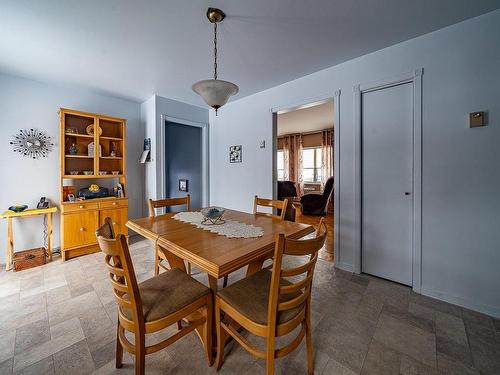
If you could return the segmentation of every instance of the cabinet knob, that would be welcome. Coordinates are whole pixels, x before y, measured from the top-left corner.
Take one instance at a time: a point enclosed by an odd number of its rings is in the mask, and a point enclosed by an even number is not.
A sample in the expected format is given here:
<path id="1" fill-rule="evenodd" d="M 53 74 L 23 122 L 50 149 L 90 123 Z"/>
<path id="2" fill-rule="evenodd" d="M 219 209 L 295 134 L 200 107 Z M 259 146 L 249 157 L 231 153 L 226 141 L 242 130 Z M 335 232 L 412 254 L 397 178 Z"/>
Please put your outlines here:
<path id="1" fill-rule="evenodd" d="M 79 208 L 82 209 L 86 206 L 83 205 L 80 205 Z"/>
<path id="2" fill-rule="evenodd" d="M 113 202 L 113 205 L 116 206 L 117 204 L 117 202 Z"/>
<path id="3" fill-rule="evenodd" d="M 113 225 L 117 225 L 117 223 L 116 222 L 112 222 Z"/>
<path id="4" fill-rule="evenodd" d="M 84 227 L 80 227 L 79 231 L 80 230 L 82 232 L 86 229 Z"/>

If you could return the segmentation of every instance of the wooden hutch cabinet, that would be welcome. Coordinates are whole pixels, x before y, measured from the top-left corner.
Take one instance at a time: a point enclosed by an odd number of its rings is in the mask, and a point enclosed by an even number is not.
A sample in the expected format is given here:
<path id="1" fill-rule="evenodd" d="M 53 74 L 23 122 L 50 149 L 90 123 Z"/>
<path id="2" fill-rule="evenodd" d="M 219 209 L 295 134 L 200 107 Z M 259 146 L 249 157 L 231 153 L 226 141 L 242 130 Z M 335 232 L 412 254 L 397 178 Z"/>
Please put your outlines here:
<path id="1" fill-rule="evenodd" d="M 125 163 L 126 147 L 126 120 L 119 118 L 67 109 L 60 107 L 60 169 L 61 251 L 62 261 L 78 256 L 100 251 L 95 234 L 96 229 L 103 223 L 106 217 L 111 217 L 116 233 L 128 234 L 126 224 L 128 217 L 128 200 L 125 195 L 126 189 Z M 78 200 L 78 192 L 91 186 L 95 192 L 97 187 L 91 185 L 96 185 L 100 188 L 99 192 L 108 191 L 108 196 L 82 200 Z M 117 187 L 121 186 L 121 194 Z"/>

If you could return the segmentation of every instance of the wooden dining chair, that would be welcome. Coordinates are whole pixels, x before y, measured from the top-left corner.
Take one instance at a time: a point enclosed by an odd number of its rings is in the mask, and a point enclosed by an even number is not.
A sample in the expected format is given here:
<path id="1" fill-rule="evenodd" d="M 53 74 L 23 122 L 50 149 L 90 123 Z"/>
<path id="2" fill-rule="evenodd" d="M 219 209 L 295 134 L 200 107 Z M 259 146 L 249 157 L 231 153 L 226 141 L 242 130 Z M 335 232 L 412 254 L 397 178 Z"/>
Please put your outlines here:
<path id="1" fill-rule="evenodd" d="M 263 198 L 259 198 L 256 194 L 254 200 L 254 209 L 253 213 L 256 215 L 260 215 L 270 217 L 280 221 L 284 220 L 288 203 L 288 198 L 282 201 L 278 200 L 272 200 Z M 281 210 L 281 215 L 276 215 L 271 213 L 263 212 L 259 212 L 257 208 L 260 206 L 265 207 L 272 207 L 270 208 Z M 223 282 L 223 288 L 226 288 L 228 283 L 228 276 L 225 276 Z"/>
<path id="2" fill-rule="evenodd" d="M 149 217 L 155 217 L 156 213 L 155 209 L 182 205 L 186 205 L 186 211 L 190 211 L 190 196 L 188 193 L 185 197 L 175 198 L 171 198 L 156 200 L 149 199 L 148 203 L 149 209 Z M 155 251 L 154 275 L 158 275 L 160 267 L 166 270 L 170 269 L 167 258 L 161 250 L 160 246 L 156 243 Z M 188 261 L 187 268 L 187 273 L 191 276 L 191 265 Z"/>
<path id="3" fill-rule="evenodd" d="M 211 342 L 212 336 L 213 303 L 211 290 L 179 269 L 173 269 L 138 284 L 134 271 L 130 254 L 125 236 L 121 234 L 115 236 L 110 218 L 106 218 L 104 224 L 95 232 L 101 249 L 105 255 L 105 261 L 113 291 L 118 307 L 118 316 L 116 354 L 116 368 L 122 367 L 123 349 L 135 355 L 135 373 L 143 375 L 145 371 L 145 355 L 156 352 L 168 346 L 189 333 L 196 330 L 202 342 L 209 367 L 213 362 Z M 154 333 L 181 321 L 196 312 L 196 318 L 191 319 L 186 326 L 178 325 L 179 330 L 165 339 L 149 346 L 145 346 L 145 338 L 146 334 Z M 125 331 L 131 332 L 134 336 L 134 344 L 126 337 Z"/>
<path id="4" fill-rule="evenodd" d="M 259 215 L 267 216 L 278 220 L 283 221 L 285 217 L 286 211 L 288 204 L 288 199 L 284 199 L 283 201 L 279 200 L 274 200 L 270 199 L 260 198 L 255 194 L 254 201 L 254 214 Z M 281 210 L 280 216 L 275 214 L 266 212 L 259 212 L 258 209 L 259 206 L 264 207 L 271 207 L 272 209 Z"/>
<path id="5" fill-rule="evenodd" d="M 216 307 L 217 351 L 216 368 L 220 370 L 223 360 L 224 344 L 229 335 L 254 356 L 266 360 L 267 374 L 274 374 L 274 359 L 286 356 L 298 347 L 304 337 L 306 337 L 308 375 L 313 373 L 313 359 L 311 329 L 311 290 L 315 266 L 319 251 L 325 243 L 327 228 L 322 218 L 314 239 L 298 240 L 286 239 L 284 234 L 278 234 L 276 240 L 272 271 L 265 269 L 259 271 L 219 291 L 216 297 Z M 251 333 L 266 339 L 266 350 L 261 350 L 253 345 L 231 325 L 229 321 L 233 321 Z M 300 324 L 301 328 L 297 336 L 286 345 L 280 348 L 276 348 L 276 338 L 290 333 Z M 305 258 L 301 265 L 285 269 L 283 265 L 284 255 Z M 222 311 L 224 315 L 224 321 L 220 320 Z"/>

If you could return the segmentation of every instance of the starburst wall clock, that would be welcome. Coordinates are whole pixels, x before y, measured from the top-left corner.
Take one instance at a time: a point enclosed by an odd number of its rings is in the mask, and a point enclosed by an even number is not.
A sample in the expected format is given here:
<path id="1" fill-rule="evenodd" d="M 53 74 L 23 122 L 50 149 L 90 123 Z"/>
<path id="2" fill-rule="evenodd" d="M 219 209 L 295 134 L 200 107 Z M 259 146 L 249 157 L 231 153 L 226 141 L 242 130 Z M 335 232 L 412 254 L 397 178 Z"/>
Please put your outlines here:
<path id="1" fill-rule="evenodd" d="M 36 129 L 30 129 L 28 130 L 22 130 L 14 136 L 12 141 L 10 143 L 13 147 L 14 152 L 16 152 L 22 155 L 33 159 L 37 159 L 41 157 L 47 157 L 49 152 L 51 151 L 54 144 L 51 136 L 47 135 L 44 131 L 40 131 Z"/>

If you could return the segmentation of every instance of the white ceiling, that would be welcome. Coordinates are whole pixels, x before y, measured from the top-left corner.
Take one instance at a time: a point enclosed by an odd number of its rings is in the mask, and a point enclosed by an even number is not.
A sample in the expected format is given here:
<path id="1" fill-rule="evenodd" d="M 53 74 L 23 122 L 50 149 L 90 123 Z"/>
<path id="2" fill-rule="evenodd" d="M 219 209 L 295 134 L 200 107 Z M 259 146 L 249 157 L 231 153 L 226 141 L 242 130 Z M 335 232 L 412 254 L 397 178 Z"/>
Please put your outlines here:
<path id="1" fill-rule="evenodd" d="M 279 136 L 287 134 L 304 133 L 322 130 L 329 128 L 333 128 L 334 110 L 334 101 L 328 101 L 328 102 L 321 104 L 280 114 L 278 114 L 277 129 L 277 135 Z"/>
<path id="2" fill-rule="evenodd" d="M 193 82 L 212 77 L 212 28 L 204 16 L 207 6 L 218 6 L 229 15 L 219 29 L 220 77 L 239 84 L 240 92 L 236 98 L 240 98 L 356 57 L 498 8 L 500 4 L 498 0 L 319 0 L 312 1 L 294 0 L 228 0 L 210 1 L 188 0 L 65 0 L 0 0 L 0 71 L 41 80 L 62 83 L 80 84 L 97 90 L 142 101 L 155 94 L 203 106 L 202 100 L 190 90 Z"/>

